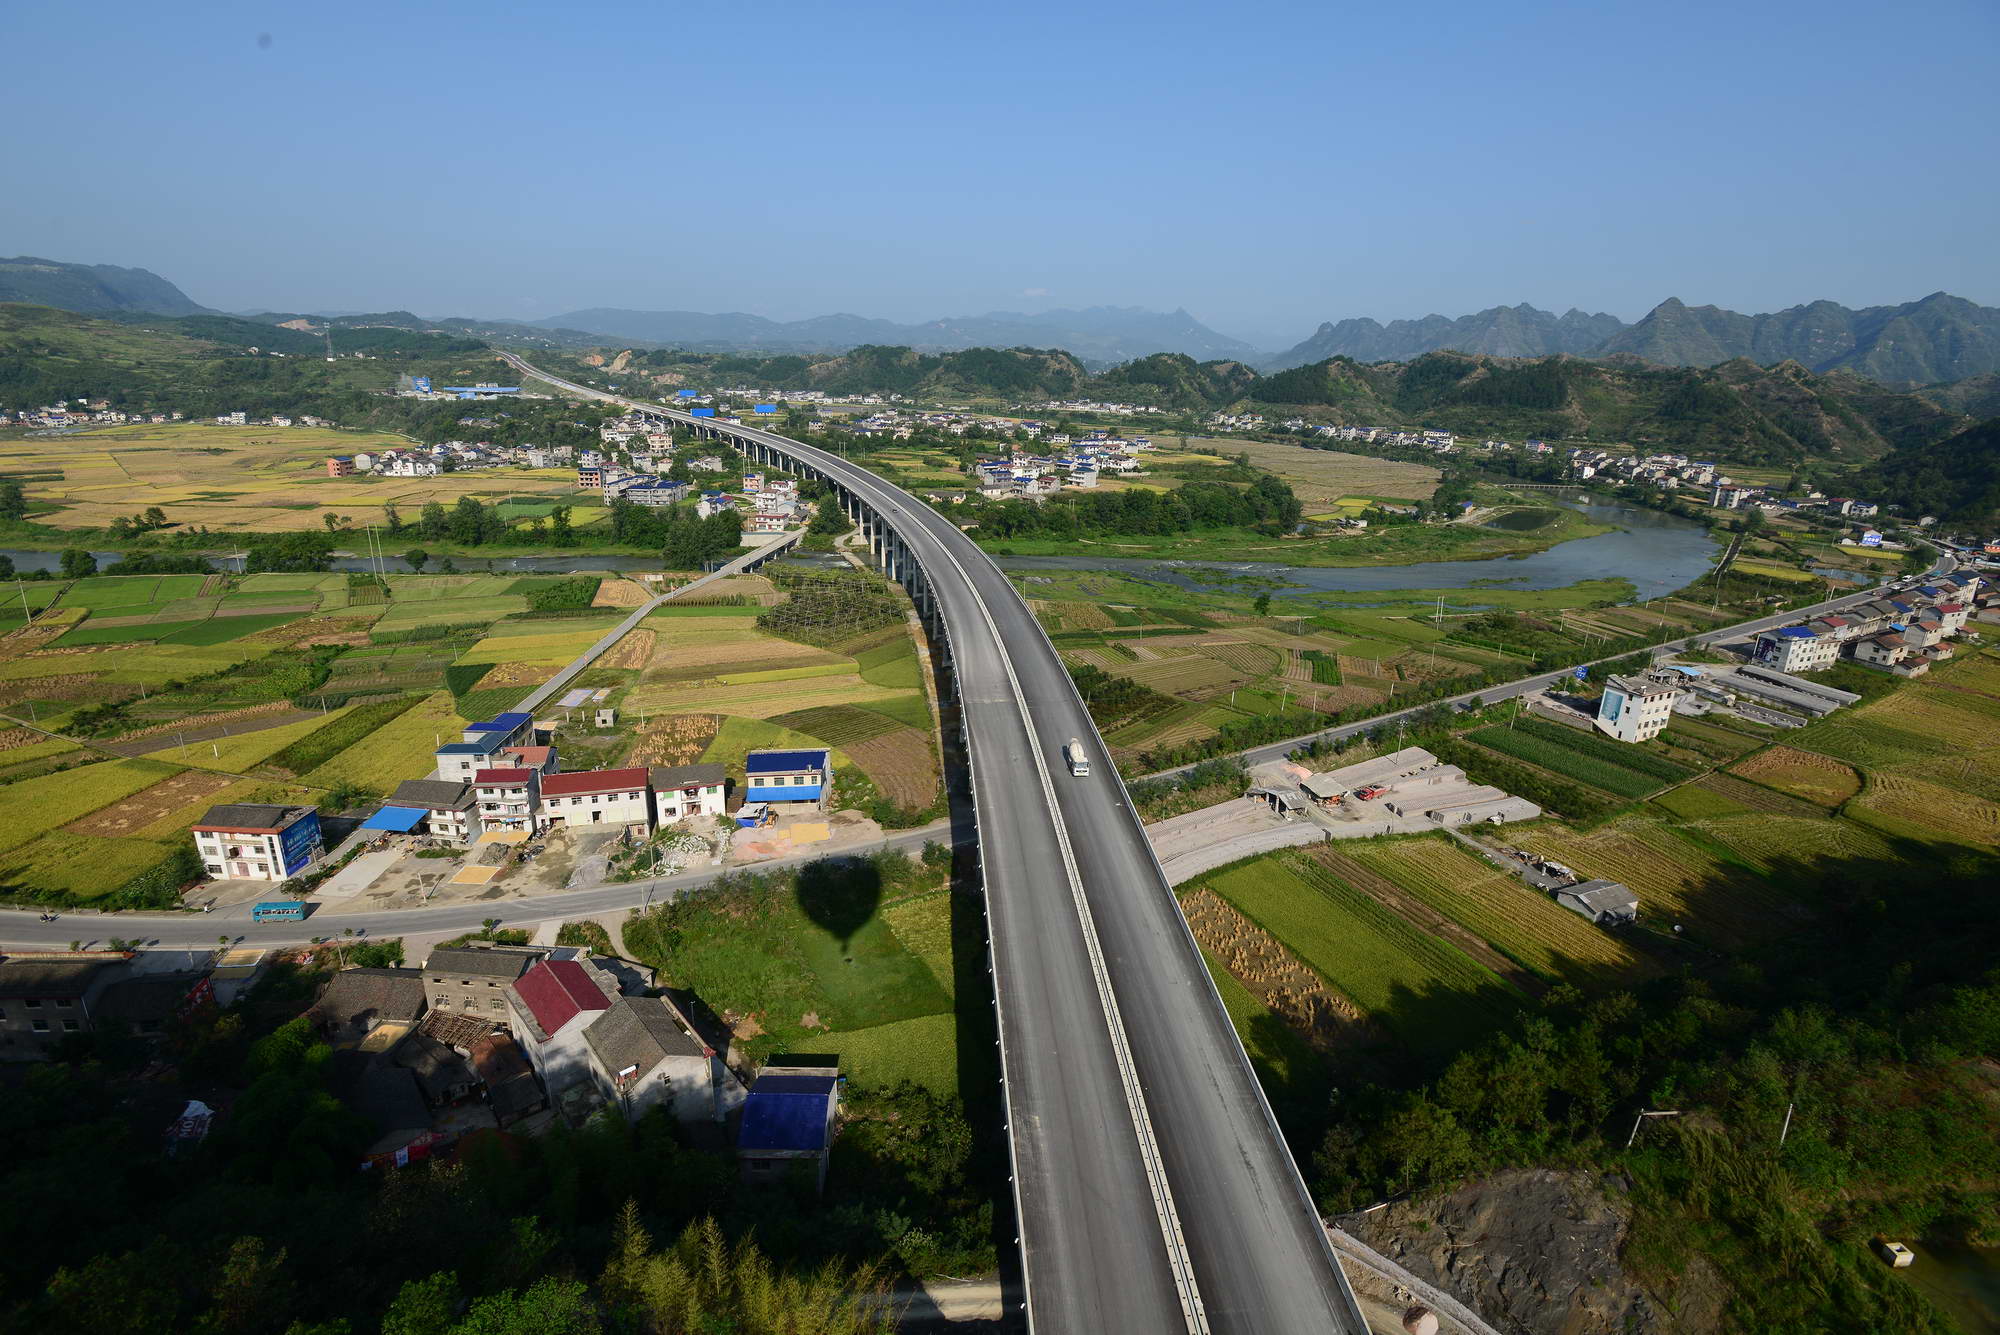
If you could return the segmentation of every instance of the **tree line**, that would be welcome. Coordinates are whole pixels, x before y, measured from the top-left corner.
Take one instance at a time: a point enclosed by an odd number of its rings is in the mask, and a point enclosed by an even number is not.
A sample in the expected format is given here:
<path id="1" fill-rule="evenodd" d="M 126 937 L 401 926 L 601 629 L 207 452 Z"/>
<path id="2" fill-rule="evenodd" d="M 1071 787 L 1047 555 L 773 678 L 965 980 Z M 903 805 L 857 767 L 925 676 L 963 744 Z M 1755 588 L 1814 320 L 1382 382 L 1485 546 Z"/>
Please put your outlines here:
<path id="1" fill-rule="evenodd" d="M 1108 492 L 1062 492 L 1040 503 L 1017 499 L 967 503 L 982 536 L 996 539 L 1073 534 L 1167 536 L 1194 530 L 1242 527 L 1273 535 L 1287 531 L 1298 523 L 1303 507 L 1288 485 L 1274 475 L 1263 474 L 1246 487 L 1192 480 L 1167 493 L 1138 488 Z"/>

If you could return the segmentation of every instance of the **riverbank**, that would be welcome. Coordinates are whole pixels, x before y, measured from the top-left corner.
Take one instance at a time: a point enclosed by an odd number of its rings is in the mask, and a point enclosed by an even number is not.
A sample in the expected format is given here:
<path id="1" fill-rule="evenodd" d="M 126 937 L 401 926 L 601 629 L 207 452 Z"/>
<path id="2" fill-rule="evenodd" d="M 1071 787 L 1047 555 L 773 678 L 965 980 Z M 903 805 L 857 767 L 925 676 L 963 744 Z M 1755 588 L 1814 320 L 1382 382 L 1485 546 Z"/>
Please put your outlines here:
<path id="1" fill-rule="evenodd" d="M 1405 524 L 1326 535 L 1272 537 L 1236 527 L 1164 535 L 1107 535 L 1095 537 L 978 539 L 982 548 L 997 557 L 1052 557 L 1085 556 L 1123 559 L 1263 563 L 1294 567 L 1363 568 L 1419 565 L 1432 562 L 1495 560 L 1533 555 L 1564 543 L 1611 533 L 1617 526 L 1564 507 L 1519 507 L 1500 517 L 1520 526 L 1522 515 L 1545 514 L 1547 519 L 1532 527 L 1456 524 Z"/>

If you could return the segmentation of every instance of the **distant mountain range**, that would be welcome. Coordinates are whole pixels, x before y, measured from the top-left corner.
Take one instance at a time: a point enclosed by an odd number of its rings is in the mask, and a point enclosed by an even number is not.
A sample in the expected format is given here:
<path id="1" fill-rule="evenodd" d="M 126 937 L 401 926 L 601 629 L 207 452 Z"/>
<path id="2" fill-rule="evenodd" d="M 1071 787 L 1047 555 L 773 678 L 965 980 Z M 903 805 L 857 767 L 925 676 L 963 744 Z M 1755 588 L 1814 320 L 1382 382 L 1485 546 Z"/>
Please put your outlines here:
<path id="1" fill-rule="evenodd" d="M 1094 365 L 1109 365 L 1160 352 L 1178 352 L 1203 360 L 1255 358 L 1256 348 L 1207 328 L 1182 309 L 1165 314 L 1137 308 L 1095 307 L 1030 314 L 1002 312 L 908 324 L 841 313 L 782 323 L 758 315 L 593 308 L 533 322 L 539 328 L 589 331 L 617 337 L 706 351 L 753 351 L 783 353 L 839 352 L 865 344 L 903 346 L 927 352 L 1021 346 L 1061 348 Z"/>
<path id="2" fill-rule="evenodd" d="M 70 263 L 23 256 L 0 260 L 0 302 L 33 304 L 89 314 L 125 311 L 142 311 L 176 316 L 203 313 L 208 310 L 190 299 L 172 283 L 144 269 Z"/>
<path id="3" fill-rule="evenodd" d="M 1433 315 L 1416 320 L 1397 320 L 1385 325 L 1367 317 L 1322 324 L 1310 338 L 1262 364 L 1266 371 L 1280 371 L 1338 356 L 1365 363 L 1411 360 L 1431 351 L 1450 350 L 1504 357 L 1535 357 L 1561 353 L 1591 356 L 1609 339 L 1627 327 L 1622 320 L 1608 314 L 1589 314 L 1573 309 L 1559 317 L 1524 303 L 1513 307 L 1498 307 L 1456 319 Z"/>
<path id="4" fill-rule="evenodd" d="M 1161 354 L 1252 366 L 1268 375 L 1341 357 L 1365 364 L 1410 361 L 1439 350 L 1509 358 L 1626 356 L 1669 367 L 1711 367 L 1742 358 L 1767 367 L 1791 360 L 1816 373 L 1847 370 L 1904 389 L 2000 375 L 2000 312 L 1939 291 L 1912 303 L 1854 309 L 1824 300 L 1756 316 L 1668 299 L 1631 326 L 1611 314 L 1571 310 L 1559 316 L 1524 303 L 1451 319 L 1438 315 L 1383 324 L 1367 317 L 1324 323 L 1310 337 L 1277 356 L 1262 357 L 1250 344 L 1207 327 L 1186 312 L 1108 306 L 1038 313 L 998 312 L 909 324 L 842 313 L 786 322 L 750 314 L 592 308 L 526 323 L 507 320 L 425 319 L 406 313 L 317 312 L 313 323 L 434 330 L 528 346 L 575 348 L 617 340 L 707 352 L 826 355 L 866 345 L 909 347 L 923 353 L 1021 347 L 1066 350 L 1092 371 Z M 97 315 L 219 316 L 149 270 L 20 257 L 0 260 L 0 300 Z M 1994 400 L 1990 384 L 1946 406 L 1978 410 Z M 295 317 L 262 310 L 248 319 L 273 325 Z"/>
<path id="5" fill-rule="evenodd" d="M 1711 306 L 1691 307 L 1676 298 L 1663 302 L 1637 323 L 1627 326 L 1615 316 L 1573 310 L 1560 317 L 1527 305 L 1498 307 L 1454 320 L 1439 316 L 1381 324 L 1368 318 L 1322 324 L 1312 337 L 1262 364 L 1265 371 L 1281 371 L 1339 356 L 1362 362 L 1407 361 L 1431 351 L 1451 350 L 1507 357 L 1533 357 L 1560 354 L 1598 358 L 1627 354 L 1658 365 L 1708 367 L 1743 357 L 1766 367 L 1792 360 L 1813 371 L 1850 370 L 1886 384 L 1915 387 L 2000 371 L 2000 311 L 1940 292 L 1914 302 L 1856 310 L 1825 300 L 1770 314 L 1746 315 Z"/>

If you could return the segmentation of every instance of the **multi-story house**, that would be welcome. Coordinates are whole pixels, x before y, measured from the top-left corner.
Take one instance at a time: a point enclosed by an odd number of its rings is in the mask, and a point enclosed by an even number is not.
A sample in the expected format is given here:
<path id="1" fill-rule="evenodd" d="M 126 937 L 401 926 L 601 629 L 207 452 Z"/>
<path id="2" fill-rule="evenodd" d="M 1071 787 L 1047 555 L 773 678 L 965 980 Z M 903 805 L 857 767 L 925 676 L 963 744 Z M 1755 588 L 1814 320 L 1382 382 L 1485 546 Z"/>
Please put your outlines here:
<path id="1" fill-rule="evenodd" d="M 253 803 L 229 803 L 213 806 L 192 829 L 198 854 L 209 877 L 281 882 L 300 871 L 323 851 L 317 808 Z"/>

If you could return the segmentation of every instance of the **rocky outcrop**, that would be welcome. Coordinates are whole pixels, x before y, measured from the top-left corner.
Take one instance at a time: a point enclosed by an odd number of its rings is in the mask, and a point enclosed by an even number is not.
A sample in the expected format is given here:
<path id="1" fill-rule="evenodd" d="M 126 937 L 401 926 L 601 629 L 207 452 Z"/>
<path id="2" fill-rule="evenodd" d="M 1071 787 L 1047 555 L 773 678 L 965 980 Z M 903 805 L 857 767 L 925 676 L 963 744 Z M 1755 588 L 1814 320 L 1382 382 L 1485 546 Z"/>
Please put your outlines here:
<path id="1" fill-rule="evenodd" d="M 1629 1227 L 1629 1210 L 1587 1173 L 1536 1169 L 1506 1171 L 1442 1196 L 1395 1203 L 1375 1211 L 1338 1218 L 1339 1227 L 1389 1259 L 1460 1300 L 1504 1335 L 1691 1335 L 1723 1329 L 1721 1286 L 1704 1276 L 1680 1276 L 1675 1286 L 1679 1310 L 1670 1311 L 1623 1269 L 1622 1258 Z"/>

